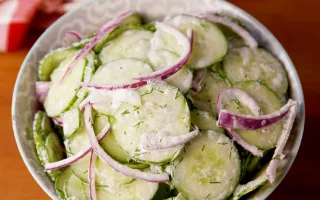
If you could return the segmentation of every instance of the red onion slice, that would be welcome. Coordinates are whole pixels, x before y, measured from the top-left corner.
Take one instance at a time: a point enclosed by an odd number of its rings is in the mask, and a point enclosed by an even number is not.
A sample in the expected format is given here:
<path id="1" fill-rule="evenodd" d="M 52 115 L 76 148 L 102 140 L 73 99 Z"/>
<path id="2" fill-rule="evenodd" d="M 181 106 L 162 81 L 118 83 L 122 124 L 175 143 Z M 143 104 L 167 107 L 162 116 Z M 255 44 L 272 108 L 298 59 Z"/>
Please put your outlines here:
<path id="1" fill-rule="evenodd" d="M 72 42 L 76 42 L 82 40 L 82 36 L 78 33 L 75 31 L 69 31 L 64 35 L 63 40 L 63 46 L 65 47 L 69 46 Z"/>
<path id="2" fill-rule="evenodd" d="M 170 33 L 176 37 L 180 42 L 183 47 L 183 51 L 179 59 L 173 64 L 169 66 L 149 74 L 143 75 L 136 77 L 132 78 L 135 80 L 145 81 L 155 79 L 165 79 L 169 77 L 177 72 L 186 64 L 190 57 L 192 52 L 192 46 L 194 38 L 194 33 L 191 28 L 187 30 L 187 34 L 190 39 L 183 35 L 180 31 L 173 27 L 164 23 L 160 22 L 156 22 L 155 26 L 158 29 L 164 30 Z"/>
<path id="3" fill-rule="evenodd" d="M 224 106 L 231 102 L 232 100 L 236 99 L 240 101 L 241 103 L 242 104 L 250 108 L 252 112 L 255 116 L 258 116 L 261 108 L 260 107 L 253 97 L 251 97 L 248 93 L 241 89 L 237 88 L 228 88 L 223 90 L 222 90 L 219 95 L 217 101 L 217 109 L 219 114 L 224 107 Z"/>
<path id="4" fill-rule="evenodd" d="M 258 43 L 257 42 L 249 32 L 237 24 L 223 17 L 218 16 L 214 14 L 207 14 L 204 18 L 215 23 L 223 24 L 231 29 L 241 37 L 242 37 L 245 42 L 249 47 L 253 49 L 258 47 Z"/>
<path id="5" fill-rule="evenodd" d="M 217 101 L 217 109 L 219 114 L 222 110 L 223 110 L 224 106 L 234 99 L 238 99 L 241 103 L 250 108 L 254 116 L 259 116 L 260 108 L 260 107 L 253 97 L 251 97 L 248 93 L 241 89 L 237 88 L 228 88 L 223 90 L 222 90 L 219 95 Z M 236 131 L 230 128 L 226 128 L 226 130 L 231 137 L 236 142 L 246 150 L 258 157 L 263 157 L 263 151 L 260 150 L 255 146 L 248 143 L 244 140 L 241 137 Z"/>
<path id="6" fill-rule="evenodd" d="M 244 140 L 241 137 L 236 131 L 229 128 L 226 128 L 227 132 L 235 142 L 236 142 L 246 150 L 250 152 L 252 154 L 258 157 L 263 157 L 263 151 L 260 150 L 255 146 L 248 143 Z"/>
<path id="7" fill-rule="evenodd" d="M 78 108 L 79 106 L 80 111 L 83 111 L 86 105 L 89 104 L 93 104 L 90 98 L 90 96 L 86 98 L 79 104 Z"/>
<path id="8" fill-rule="evenodd" d="M 67 69 L 61 81 L 62 82 L 70 72 L 77 62 L 87 54 L 102 38 L 109 34 L 117 27 L 121 24 L 121 20 L 122 20 L 134 12 L 130 11 L 129 11 L 127 12 L 122 14 L 117 17 L 104 25 L 98 30 L 96 36 L 92 38 L 92 40 L 87 44 L 85 46 L 76 56 L 74 60 L 72 61 L 70 65 Z"/>
<path id="9" fill-rule="evenodd" d="M 89 139 L 92 148 L 102 161 L 106 164 L 107 164 L 116 171 L 121 173 L 127 176 L 131 177 L 150 182 L 168 182 L 169 178 L 168 174 L 155 174 L 147 172 L 143 172 L 139 170 L 130 168 L 130 167 L 121 164 L 113 159 L 102 149 L 97 140 L 95 137 L 95 134 L 92 125 L 92 107 L 89 103 L 85 107 L 84 114 L 84 118 L 86 129 Z"/>
<path id="10" fill-rule="evenodd" d="M 189 133 L 183 135 L 177 136 L 167 136 L 161 133 L 162 134 L 143 134 L 141 138 L 141 148 L 145 150 L 156 150 L 167 149 L 175 147 L 184 144 L 188 142 L 194 138 L 199 134 L 199 129 L 195 125 L 195 130 Z"/>
<path id="11" fill-rule="evenodd" d="M 51 84 L 51 82 L 39 81 L 37 81 L 35 85 L 36 89 L 36 97 L 39 102 L 43 104 L 46 98 L 50 88 Z"/>
<path id="12" fill-rule="evenodd" d="M 126 89 L 133 89 L 141 87 L 147 84 L 147 82 L 145 81 L 142 81 L 138 82 L 129 84 L 111 85 L 98 84 L 82 83 L 80 84 L 82 87 L 95 89 L 98 90 L 109 90 Z"/>
<path id="13" fill-rule="evenodd" d="M 55 117 L 56 118 L 52 118 L 52 120 L 54 123 L 55 124 L 59 126 L 63 126 L 63 120 L 61 118 Z"/>
<path id="14" fill-rule="evenodd" d="M 90 200 L 95 200 L 97 199 L 96 195 L 95 182 L 95 164 L 96 156 L 93 150 L 91 150 L 90 156 L 90 160 L 88 172 L 89 191 Z"/>
<path id="15" fill-rule="evenodd" d="M 123 13 L 119 15 L 110 21 L 103 25 L 102 26 L 97 32 L 97 35 L 102 33 L 104 29 L 106 29 L 109 25 L 110 23 L 114 23 L 122 21 L 122 20 L 131 15 L 135 13 L 134 11 L 130 10 L 128 11 Z"/>
<path id="16" fill-rule="evenodd" d="M 278 169 L 280 162 L 284 157 L 284 155 L 282 152 L 286 144 L 292 129 L 295 118 L 297 114 L 297 110 L 298 104 L 297 102 L 290 99 L 288 103 L 290 103 L 294 106 L 291 106 L 289 111 L 285 125 L 284 125 L 282 133 L 278 141 L 273 157 L 268 166 L 266 172 L 270 183 L 272 183 L 275 181 L 277 169 Z"/>
<path id="17" fill-rule="evenodd" d="M 219 113 L 219 118 L 217 122 L 217 126 L 226 128 L 239 129 L 250 130 L 254 130 L 262 128 L 270 125 L 277 122 L 283 118 L 288 113 L 291 106 L 296 105 L 290 101 L 279 110 L 267 115 L 256 116 L 233 113 L 227 110 L 221 110 Z"/>
<path id="18" fill-rule="evenodd" d="M 203 69 L 199 71 L 194 78 L 194 80 L 193 80 L 191 89 L 193 93 L 193 95 L 200 91 L 201 89 L 201 84 L 204 78 L 206 70 L 204 69 Z"/>
<path id="19" fill-rule="evenodd" d="M 65 159 L 55 162 L 46 164 L 45 167 L 46 170 L 53 170 L 65 167 L 70 165 L 76 162 L 85 156 L 92 150 L 91 146 L 87 146 L 89 147 L 85 147 L 84 149 L 77 153 Z M 106 126 L 101 132 L 101 133 L 96 136 L 96 138 L 100 143 L 104 138 L 110 131 L 110 126 Z"/>

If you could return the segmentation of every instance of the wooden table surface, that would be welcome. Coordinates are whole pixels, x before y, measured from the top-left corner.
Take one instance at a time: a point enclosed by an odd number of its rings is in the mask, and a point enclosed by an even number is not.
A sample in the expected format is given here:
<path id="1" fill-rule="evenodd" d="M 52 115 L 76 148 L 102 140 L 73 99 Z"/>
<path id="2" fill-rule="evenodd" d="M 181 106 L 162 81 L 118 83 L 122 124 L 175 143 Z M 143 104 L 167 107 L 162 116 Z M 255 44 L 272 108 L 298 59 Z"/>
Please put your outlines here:
<path id="1" fill-rule="evenodd" d="M 320 182 L 319 145 L 320 133 L 319 129 L 320 121 L 320 88 L 320 70 L 319 66 L 320 56 L 320 0 L 229 0 L 233 3 L 247 11 L 263 23 L 279 39 L 291 57 L 296 67 L 303 85 L 306 103 L 306 122 L 303 140 L 297 158 L 287 176 L 281 184 L 268 199 L 320 199 Z M 0 199 L 5 200 L 15 200 L 22 199 L 31 200 L 50 199 L 40 188 L 29 173 L 23 162 L 17 149 L 13 134 L 11 122 L 11 103 L 12 93 L 15 81 L 19 68 L 32 44 L 40 34 L 33 31 L 29 34 L 22 48 L 17 52 L 6 54 L 0 54 L 0 125 L 1 129 L 0 146 Z"/>

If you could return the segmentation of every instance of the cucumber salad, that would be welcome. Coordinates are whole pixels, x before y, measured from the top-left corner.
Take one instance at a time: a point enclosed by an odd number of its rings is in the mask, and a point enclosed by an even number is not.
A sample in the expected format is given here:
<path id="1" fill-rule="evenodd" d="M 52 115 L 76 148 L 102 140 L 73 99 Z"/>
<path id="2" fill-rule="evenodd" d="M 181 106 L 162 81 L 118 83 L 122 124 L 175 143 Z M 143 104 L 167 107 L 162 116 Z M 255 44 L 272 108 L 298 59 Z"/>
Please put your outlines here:
<path id="1" fill-rule="evenodd" d="M 142 23 L 142 18 L 137 12 L 129 11 L 111 20 L 90 36 L 85 38 L 73 30 L 65 34 L 62 47 L 51 51 L 40 61 L 38 71 L 39 80 L 36 84 L 37 99 L 43 106 L 43 111 L 39 110 L 35 115 L 33 125 L 33 132 L 36 151 L 42 166 L 55 185 L 56 191 L 61 199 L 120 200 L 181 199 L 202 200 L 246 199 L 251 192 L 269 182 L 273 184 L 277 175 L 277 169 L 286 155 L 283 150 L 290 134 L 296 116 L 298 103 L 289 98 L 287 73 L 279 60 L 260 47 L 240 21 L 217 13 L 207 13 L 201 17 L 184 14 L 166 17 L 161 21 Z"/>

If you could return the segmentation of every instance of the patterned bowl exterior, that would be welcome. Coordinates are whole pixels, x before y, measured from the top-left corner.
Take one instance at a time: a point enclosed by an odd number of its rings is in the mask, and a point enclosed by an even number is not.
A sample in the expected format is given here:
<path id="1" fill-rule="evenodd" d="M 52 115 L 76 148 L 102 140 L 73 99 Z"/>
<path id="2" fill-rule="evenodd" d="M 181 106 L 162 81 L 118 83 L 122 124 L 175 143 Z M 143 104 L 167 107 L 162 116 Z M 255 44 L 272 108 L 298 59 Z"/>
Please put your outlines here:
<path id="1" fill-rule="evenodd" d="M 35 83 L 37 80 L 37 74 L 38 62 L 47 52 L 60 46 L 64 34 L 70 30 L 75 30 L 81 33 L 88 35 L 96 30 L 103 24 L 115 16 L 128 10 L 136 10 L 145 16 L 147 20 L 161 19 L 166 15 L 182 13 L 200 14 L 206 11 L 214 11 L 221 13 L 240 19 L 250 30 L 259 43 L 263 47 L 279 58 L 287 70 L 290 82 L 290 91 L 291 97 L 299 102 L 299 112 L 295 122 L 293 130 L 285 149 L 286 157 L 281 166 L 276 180 L 274 184 L 268 184 L 256 191 L 250 198 L 255 199 L 266 199 L 274 190 L 279 184 L 285 176 L 290 168 L 297 154 L 302 138 L 305 119 L 305 112 L 303 92 L 298 75 L 292 62 L 284 49 L 278 41 L 266 28 L 250 15 L 237 7 L 225 1 L 216 0 L 130 0 L 94 0 L 77 10 L 67 14 L 61 18 L 44 33 L 33 46 L 24 61 L 21 68 L 16 81 L 13 95 L 12 108 L 12 123 L 16 142 L 22 157 L 28 169 L 34 178 L 46 193 L 53 199 L 58 199 L 53 183 L 49 179 L 40 165 L 35 150 L 35 146 L 32 139 L 32 125 L 33 117 L 39 106 L 36 101 L 35 94 Z"/>

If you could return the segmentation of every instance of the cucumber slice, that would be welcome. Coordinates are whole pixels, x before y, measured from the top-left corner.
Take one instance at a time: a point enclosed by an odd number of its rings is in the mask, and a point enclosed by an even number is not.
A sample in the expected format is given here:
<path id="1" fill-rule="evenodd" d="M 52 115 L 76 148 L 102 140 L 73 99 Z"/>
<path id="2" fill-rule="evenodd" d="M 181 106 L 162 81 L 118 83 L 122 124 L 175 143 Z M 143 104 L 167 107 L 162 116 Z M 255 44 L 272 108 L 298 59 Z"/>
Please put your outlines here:
<path id="1" fill-rule="evenodd" d="M 152 66 L 155 71 L 159 70 L 172 64 L 179 58 L 179 56 L 169 51 L 165 50 L 156 49 L 152 49 L 148 54 L 148 58 Z M 186 93 L 191 87 L 191 86 L 193 79 L 193 72 L 186 66 L 185 66 L 175 74 L 166 79 L 165 81 L 170 84 L 174 86 L 179 88 L 182 92 Z M 153 38 L 152 40 L 151 38 L 151 44 L 152 42 Z M 156 33 L 155 36 L 153 37 L 156 37 Z"/>
<path id="2" fill-rule="evenodd" d="M 228 27 L 222 24 L 215 24 L 218 26 L 225 36 L 227 38 L 228 42 L 229 49 L 234 48 L 242 47 L 247 46 L 247 45 L 241 37 L 236 33 Z M 234 18 L 232 18 L 228 16 L 224 16 L 222 17 L 226 18 L 231 21 L 237 24 L 246 30 L 248 30 L 246 26 L 239 20 Z"/>
<path id="3" fill-rule="evenodd" d="M 241 82 L 233 86 L 243 89 L 256 100 L 261 107 L 261 114 L 268 114 L 280 109 L 282 105 L 280 100 L 274 92 L 260 82 L 254 81 L 249 81 L 245 82 Z M 239 135 L 247 142 L 256 146 L 262 150 L 267 150 L 271 149 L 275 147 L 280 136 L 283 128 L 283 120 L 276 123 L 261 129 L 255 130 L 236 130 Z M 225 109 L 229 110 L 236 113 L 245 114 L 252 114 L 249 108 L 247 108 L 238 101 L 228 104 Z"/>
<path id="4" fill-rule="evenodd" d="M 81 186 L 82 184 L 82 190 L 85 196 L 86 200 L 90 200 L 89 192 L 89 188 L 88 184 L 82 182 Z"/>
<path id="5" fill-rule="evenodd" d="M 67 155 L 73 155 L 81 151 L 85 147 L 90 146 L 90 143 L 84 126 L 82 122 L 81 121 L 81 125 L 79 129 L 70 137 L 64 141 L 67 151 Z"/>
<path id="6" fill-rule="evenodd" d="M 116 60 L 126 58 L 134 58 L 145 61 L 150 48 L 150 44 L 149 40 L 153 37 L 153 32 L 146 30 L 136 29 L 132 29 L 134 30 L 128 30 L 124 32 L 119 36 L 106 44 L 106 47 L 104 47 L 100 54 L 100 59 L 102 63 L 107 63 Z"/>
<path id="7" fill-rule="evenodd" d="M 83 80 L 84 74 L 84 70 L 87 64 L 91 62 L 94 58 L 94 54 L 91 52 L 84 58 L 78 61 L 76 65 L 72 70 L 66 79 L 61 83 L 60 83 L 63 76 L 64 76 L 65 72 L 71 63 L 74 57 L 70 57 L 61 63 L 57 69 L 51 74 L 51 80 L 52 84 L 47 97 L 44 103 L 44 106 L 47 114 L 51 117 L 57 117 L 62 113 L 66 111 L 74 104 L 77 99 L 77 93 L 80 88 L 79 83 Z"/>
<path id="8" fill-rule="evenodd" d="M 104 163 L 98 158 L 97 157 L 96 164 L 96 184 L 100 186 L 118 187 L 121 185 L 129 184 L 130 183 L 134 181 L 135 181 L 135 179 L 124 175 L 118 172 L 117 172 L 109 166 Z"/>
<path id="9" fill-rule="evenodd" d="M 43 166 L 47 163 L 58 161 L 63 159 L 64 157 L 64 152 L 58 136 L 53 132 L 49 132 L 52 131 L 51 124 L 50 120 L 45 113 L 46 112 L 38 111 L 35 115 L 33 125 L 33 134 L 34 140 L 36 147 L 36 151 L 40 161 L 41 165 Z M 46 171 L 49 176 L 53 181 L 60 175 L 61 171 L 59 170 L 55 170 L 51 171 L 49 170 L 47 171 Z"/>
<path id="10" fill-rule="evenodd" d="M 64 190 L 65 192 L 66 199 L 71 200 L 71 199 L 82 200 L 86 200 L 85 194 L 84 193 L 82 189 L 82 181 L 73 174 L 72 174 L 68 180 L 66 182 Z"/>
<path id="11" fill-rule="evenodd" d="M 63 173 L 60 174 L 57 178 L 55 182 L 55 187 L 56 191 L 58 194 L 59 198 L 63 200 L 66 199 L 66 196 L 64 192 L 64 189 L 68 179 L 70 179 L 71 175 L 73 175 L 73 174 L 70 168 L 68 168 L 64 170 Z"/>
<path id="12" fill-rule="evenodd" d="M 217 108 L 216 103 L 218 96 L 222 90 L 229 87 L 226 81 L 219 76 L 219 75 L 208 70 L 207 69 L 203 80 L 201 84 L 202 88 L 199 92 L 194 95 L 191 96 L 194 106 L 200 110 L 203 110 L 209 112 L 214 116 L 218 115 L 217 114 Z"/>
<path id="13" fill-rule="evenodd" d="M 96 65 L 98 61 L 99 60 L 97 60 L 95 55 L 91 54 L 89 58 L 87 55 L 87 60 L 88 62 L 86 66 L 85 65 L 84 73 L 83 82 L 88 83 L 90 82 L 95 71 Z"/>
<path id="14" fill-rule="evenodd" d="M 49 134 L 50 133 L 54 131 L 52 127 L 52 124 L 50 119 L 46 114 L 44 111 L 43 114 L 41 115 L 43 115 L 40 128 L 41 128 L 42 136 L 44 138 L 46 138 Z"/>
<path id="15" fill-rule="evenodd" d="M 96 188 L 97 199 L 100 200 L 131 200 L 151 200 L 154 196 L 159 188 L 159 184 L 157 183 L 153 183 L 140 180 L 135 180 L 135 181 L 129 184 L 120 186 L 121 187 L 115 188 L 104 188 L 100 187 Z M 85 195 L 88 196 L 89 192 L 88 187 L 84 187 L 84 191 L 88 193 Z"/>
<path id="16" fill-rule="evenodd" d="M 45 113 L 41 111 L 39 111 L 35 114 L 33 124 L 33 136 L 36 147 L 36 149 L 40 162 L 43 167 L 47 160 L 47 157 L 40 156 L 42 155 L 43 148 L 44 150 L 45 148 L 44 142 L 46 137 L 49 133 L 48 132 L 44 132 L 42 127 L 42 123 Z"/>
<path id="17" fill-rule="evenodd" d="M 62 146 L 62 145 L 60 142 L 60 140 L 56 133 L 52 132 L 51 132 L 46 139 L 45 143 L 46 149 L 48 155 L 48 159 L 49 163 L 55 162 L 64 159 L 64 152 Z"/>
<path id="18" fill-rule="evenodd" d="M 259 80 L 264 82 L 267 86 L 275 91 L 279 96 L 283 98 L 287 91 L 288 87 L 288 81 L 287 74 L 281 63 L 274 57 L 266 51 L 262 49 L 253 50 L 247 47 L 243 47 L 230 50 L 225 58 L 223 62 L 223 68 L 226 75 L 229 81 L 234 84 L 239 82 L 253 80 Z"/>
<path id="19" fill-rule="evenodd" d="M 80 112 L 79 108 L 73 108 L 66 112 L 62 115 L 62 119 L 64 123 L 63 124 L 63 128 L 64 138 L 67 138 L 71 136 L 77 131 L 80 126 L 81 119 L 80 118 Z"/>
<path id="20" fill-rule="evenodd" d="M 132 83 L 136 82 L 132 79 L 132 77 L 144 74 L 150 73 L 152 72 L 152 68 L 147 64 L 140 60 L 130 58 L 126 59 L 121 59 L 110 62 L 99 67 L 97 71 L 94 75 L 91 81 L 91 83 L 98 84 L 117 84 Z"/>
<path id="21" fill-rule="evenodd" d="M 132 29 L 140 29 L 143 27 L 141 26 L 142 20 L 140 15 L 135 13 L 122 20 L 126 23 L 128 24 L 123 24 L 118 27 L 113 31 L 106 37 L 102 39 L 99 43 L 95 45 L 94 50 L 95 52 L 100 53 L 103 48 L 109 41 L 115 38 L 125 31 Z"/>
<path id="22" fill-rule="evenodd" d="M 201 130 L 212 130 L 220 132 L 224 132 L 224 129 L 219 127 L 217 127 L 216 123 L 217 121 L 215 117 L 214 117 L 209 113 L 205 111 L 196 110 L 192 110 L 190 114 L 191 114 L 191 123 L 195 125 Z"/>
<path id="23" fill-rule="evenodd" d="M 89 92 L 86 88 L 81 88 L 77 93 L 77 99 L 74 103 L 71 108 L 78 108 L 78 107 L 83 100 L 88 96 Z"/>
<path id="24" fill-rule="evenodd" d="M 238 185 L 234 192 L 232 197 L 231 200 L 237 200 L 241 198 L 243 196 L 251 192 L 264 185 L 268 182 L 268 178 L 266 172 L 266 167 L 264 167 L 256 176 L 253 180 L 243 185 Z"/>
<path id="25" fill-rule="evenodd" d="M 99 186 L 109 187 L 113 187 L 132 182 L 134 179 L 123 175 L 115 171 L 109 166 L 101 162 L 100 159 L 97 159 L 96 164 L 96 174 L 97 172 L 96 180 L 96 184 Z M 85 129 L 82 125 L 74 135 L 66 141 L 67 145 L 66 145 L 70 155 L 76 154 L 80 151 L 85 147 L 90 145 L 90 143 Z M 89 162 L 90 156 L 88 155 L 83 158 L 70 166 L 74 174 L 84 183 L 88 183 L 88 174 Z M 101 127 L 106 125 L 108 118 L 101 116 L 99 117 L 95 117 L 95 126 L 94 124 L 96 134 L 100 132 Z M 117 149 L 113 149 L 114 153 Z M 122 153 L 116 152 L 120 155 Z M 103 139 L 106 140 L 107 138 Z"/>
<path id="26" fill-rule="evenodd" d="M 228 49 L 228 45 L 227 41 L 225 37 L 218 27 L 214 24 L 208 21 L 194 16 L 186 15 L 177 15 L 173 17 L 166 20 L 165 21 L 170 24 L 176 27 L 185 34 L 188 28 L 192 28 L 195 33 L 195 38 L 193 47 L 193 51 L 188 63 L 193 69 L 198 69 L 207 67 L 217 62 L 221 61 L 226 54 Z"/>
<path id="27" fill-rule="evenodd" d="M 126 176 L 114 170 L 108 165 L 104 163 L 98 158 L 97 157 L 95 170 L 96 172 L 96 184 L 97 186 L 106 187 L 112 187 L 112 188 L 116 187 L 133 182 L 135 179 Z M 73 172 L 82 182 L 87 183 L 88 183 L 88 172 L 90 156 L 88 155 L 83 158 L 70 166 Z"/>
<path id="28" fill-rule="evenodd" d="M 190 146 L 187 146 L 184 153 L 179 156 L 174 162 L 172 170 L 172 182 L 181 193 L 181 194 L 189 199 L 209 199 L 225 199 L 231 195 L 238 183 L 241 171 L 239 155 L 237 149 L 229 138 L 222 133 L 211 131 L 206 131 L 191 142 Z"/>
<path id="29" fill-rule="evenodd" d="M 67 57 L 75 55 L 76 51 L 75 49 L 71 48 L 59 48 L 59 49 L 49 52 L 39 63 L 38 74 L 40 82 L 41 81 L 50 81 L 50 76 L 53 71 L 59 66 L 61 62 L 67 58 Z"/>
<path id="30" fill-rule="evenodd" d="M 97 103 L 93 104 L 93 108 L 98 112 L 112 117 L 122 102 L 128 103 L 132 105 L 139 106 L 141 105 L 141 99 L 140 95 L 136 90 L 130 89 L 118 89 L 120 90 L 106 91 L 100 91 L 92 90 L 89 97 L 93 102 Z"/>
<path id="31" fill-rule="evenodd" d="M 183 51 L 183 47 L 180 44 L 176 37 L 171 33 L 167 31 L 161 29 L 157 29 L 150 41 L 151 45 L 151 49 L 148 54 L 148 60 L 155 71 L 159 70 L 173 64 L 178 60 L 180 56 Z M 185 66 L 176 73 L 165 80 L 168 83 L 174 86 L 179 88 L 184 93 L 188 91 L 191 87 L 192 82 L 193 78 L 193 74 L 191 70 L 190 70 L 188 66 Z"/>
<path id="32" fill-rule="evenodd" d="M 45 153 L 48 161 L 47 163 L 51 163 L 54 162 L 59 161 L 65 158 L 65 154 L 61 142 L 60 144 L 60 140 L 56 133 L 52 132 L 53 133 L 50 133 L 46 139 L 45 144 L 45 151 L 43 148 L 42 153 L 43 156 L 45 156 Z M 48 170 L 47 172 L 51 179 L 54 180 L 60 175 L 61 171 L 62 170 Z"/>
<path id="33" fill-rule="evenodd" d="M 114 159 L 122 163 L 129 163 L 131 159 L 130 158 L 125 152 L 118 144 L 115 139 L 114 135 L 112 133 L 108 133 L 108 134 L 100 143 L 101 147 Z M 94 127 L 95 133 L 100 133 L 107 123 L 109 123 L 109 119 L 108 116 L 100 114 L 97 113 L 94 118 Z"/>
<path id="34" fill-rule="evenodd" d="M 94 75 L 90 83 L 97 84 L 115 84 L 134 83 L 132 77 L 147 73 L 151 73 L 152 71 L 151 67 L 147 64 L 139 60 L 130 58 L 131 59 L 124 59 L 116 60 L 101 66 Z M 90 92 L 90 97 L 93 102 L 98 102 L 97 104 L 93 104 L 93 108 L 97 111 L 104 114 L 112 116 L 117 109 L 121 102 L 126 102 L 138 106 L 141 104 L 141 99 L 139 93 L 134 90 L 126 89 L 125 90 L 105 91 L 96 91 L 94 90 Z"/>
<path id="35" fill-rule="evenodd" d="M 164 83 L 163 84 L 157 83 L 151 83 L 138 89 L 142 97 L 142 105 L 139 107 L 123 103 L 119 108 L 115 114 L 115 122 L 112 131 L 119 145 L 129 154 L 131 158 L 139 162 L 159 164 L 173 160 L 181 150 L 182 146 L 179 146 L 171 149 L 158 151 L 146 151 L 140 148 L 141 136 L 144 133 L 148 133 L 153 134 L 161 132 L 165 134 L 180 135 L 190 132 L 190 112 L 186 101 L 179 89 Z"/>

